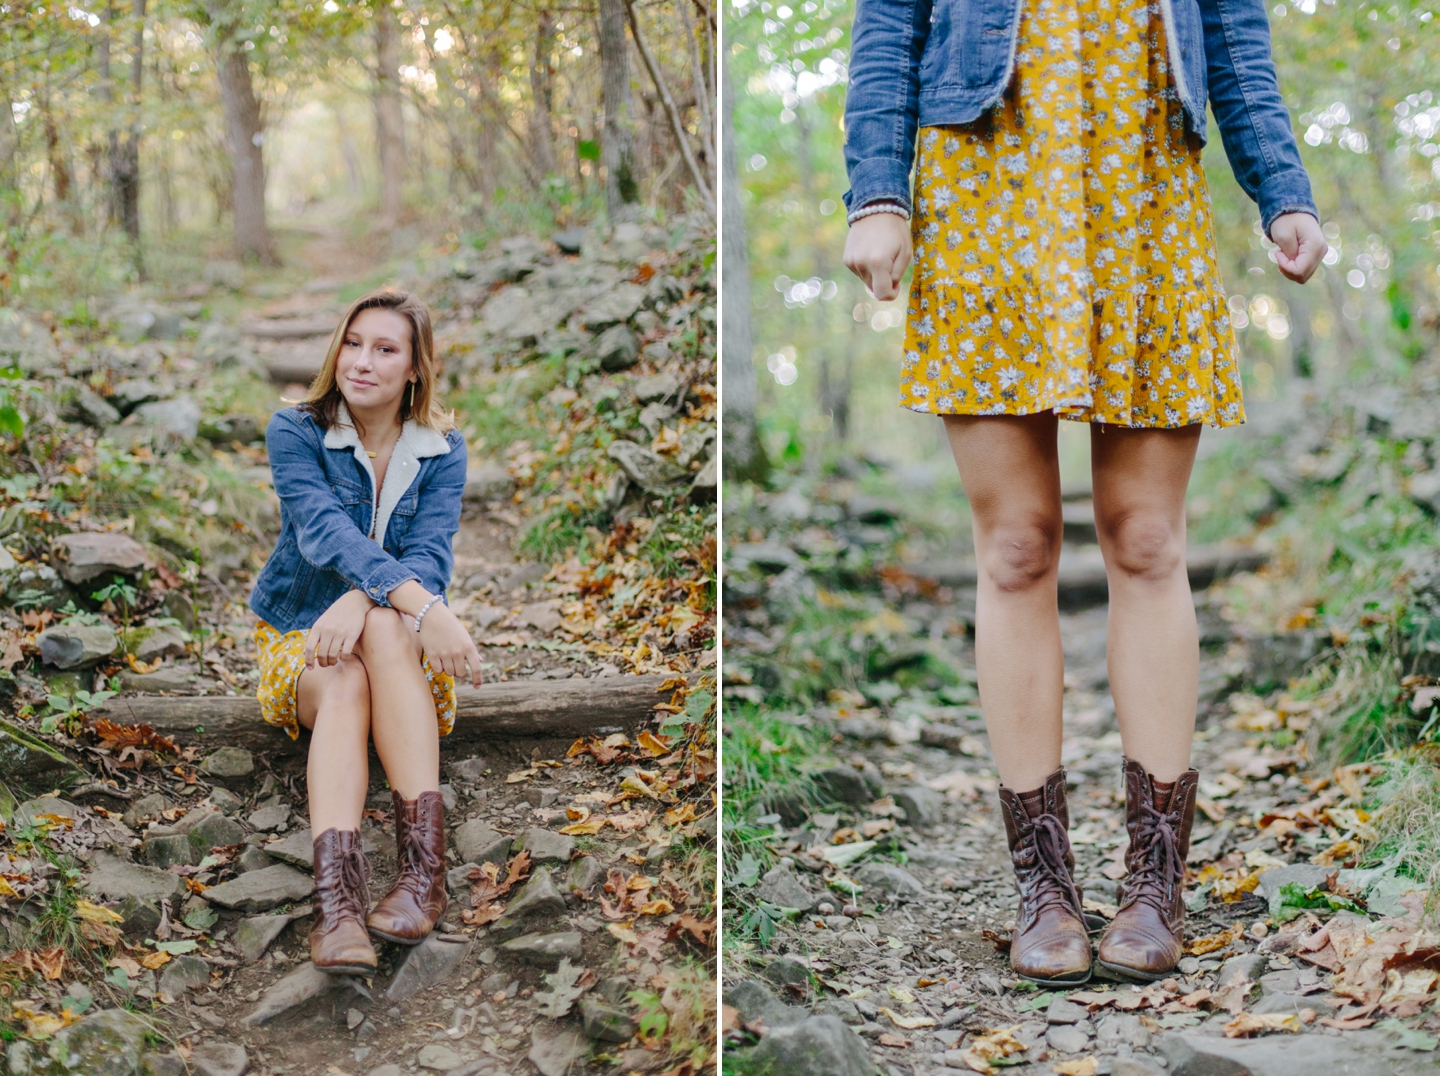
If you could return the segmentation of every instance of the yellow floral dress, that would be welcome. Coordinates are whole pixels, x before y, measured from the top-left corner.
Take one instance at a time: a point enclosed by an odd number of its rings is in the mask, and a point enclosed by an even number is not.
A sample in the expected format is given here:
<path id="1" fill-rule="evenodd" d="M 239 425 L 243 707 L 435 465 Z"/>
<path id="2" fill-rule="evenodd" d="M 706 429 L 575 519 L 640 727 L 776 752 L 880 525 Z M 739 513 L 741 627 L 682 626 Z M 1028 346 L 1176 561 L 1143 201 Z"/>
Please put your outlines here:
<path id="1" fill-rule="evenodd" d="M 263 620 L 257 623 L 253 632 L 260 674 L 257 696 L 263 720 L 270 725 L 283 728 L 292 739 L 298 739 L 297 699 L 296 686 L 305 667 L 303 652 L 309 631 L 297 630 L 283 634 Z M 449 674 L 432 669 L 427 655 L 422 654 L 422 666 L 434 700 L 440 737 L 444 737 L 452 731 L 456 712 L 456 694 L 454 680 Z"/>
<path id="2" fill-rule="evenodd" d="M 1238 355 L 1216 259 L 1210 202 L 1197 141 L 1185 131 L 1182 105 L 1171 84 L 1160 6 L 1140 0 L 1027 0 L 1021 13 L 1014 77 L 1002 103 L 971 125 L 922 128 L 919 139 L 913 218 L 915 260 L 902 369 L 901 403 L 912 410 L 934 414 L 1021 415 L 1052 411 L 1066 418 L 1136 427 L 1229 426 L 1244 422 Z"/>

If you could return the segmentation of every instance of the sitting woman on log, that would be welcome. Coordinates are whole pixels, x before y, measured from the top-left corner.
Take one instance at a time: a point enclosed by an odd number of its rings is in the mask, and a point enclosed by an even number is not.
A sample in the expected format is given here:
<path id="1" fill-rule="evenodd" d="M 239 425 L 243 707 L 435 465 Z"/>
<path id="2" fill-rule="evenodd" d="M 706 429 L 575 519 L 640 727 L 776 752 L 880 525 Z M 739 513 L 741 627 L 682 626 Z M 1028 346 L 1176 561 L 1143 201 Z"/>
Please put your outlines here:
<path id="1" fill-rule="evenodd" d="M 386 940 L 413 945 L 426 937 L 446 908 L 444 823 L 439 785 L 439 738 L 451 732 L 456 708 L 454 678 L 466 674 L 479 686 L 480 656 L 468 632 L 443 601 L 453 564 L 452 539 L 458 528 L 466 469 L 464 440 L 436 399 L 437 372 L 429 311 L 415 296 L 387 289 L 355 301 L 337 329 L 307 401 L 276 413 L 267 427 L 267 449 L 281 509 L 281 535 L 252 592 L 263 720 L 298 738 L 299 725 L 309 729 L 308 788 L 317 896 L 309 939 L 314 966 L 329 973 L 372 973 L 378 961 L 366 931 Z M 392 891 L 371 910 L 359 828 L 368 785 L 368 743 L 372 738 L 393 794 L 399 869 Z"/>

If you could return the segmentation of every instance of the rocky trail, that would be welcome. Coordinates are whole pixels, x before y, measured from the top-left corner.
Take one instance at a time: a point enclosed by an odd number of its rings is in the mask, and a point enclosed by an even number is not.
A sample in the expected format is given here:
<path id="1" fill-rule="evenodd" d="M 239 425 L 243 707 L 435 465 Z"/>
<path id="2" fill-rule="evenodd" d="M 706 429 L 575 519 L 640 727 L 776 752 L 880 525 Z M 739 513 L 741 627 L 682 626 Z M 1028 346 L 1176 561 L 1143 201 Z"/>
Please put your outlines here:
<path id="1" fill-rule="evenodd" d="M 1440 936 L 1418 924 L 1425 893 L 1392 871 L 1348 869 L 1367 766 L 1325 773 L 1308 764 L 1303 738 L 1309 706 L 1282 689 L 1309 657 L 1263 639 L 1242 639 L 1223 615 L 1220 589 L 1195 591 L 1202 638 L 1201 709 L 1194 764 L 1201 772 L 1200 804 L 1187 865 L 1187 954 L 1174 975 L 1148 987 L 1095 979 L 1076 990 L 1042 991 L 1011 976 L 1005 949 L 1018 905 L 973 674 L 973 571 L 961 550 L 883 569 L 879 596 L 845 593 L 888 543 L 906 483 L 891 481 L 888 499 L 866 495 L 842 472 L 762 495 L 729 534 L 749 524 L 749 539 L 728 550 L 726 692 L 758 702 L 779 688 L 779 669 L 847 652 L 861 690 L 829 692 L 829 706 L 759 725 L 757 752 L 786 756 L 785 725 L 800 726 L 829 763 L 803 765 L 810 792 L 790 781 L 756 803 L 726 866 L 725 1049 L 728 1072 L 911 1076 L 1000 1071 L 1068 1076 L 1287 1076 L 1318 1071 L 1381 1076 L 1435 1071 L 1439 1018 L 1433 1001 Z M 1071 838 L 1094 935 L 1112 915 L 1125 847 L 1121 745 L 1106 673 L 1104 587 L 1082 568 L 1099 556 L 1084 493 L 1067 498 L 1061 620 L 1066 662 L 1063 759 L 1070 787 Z M 1244 550 L 1199 550 L 1190 559 L 1212 579 L 1264 559 Z M 846 618 L 828 627 L 791 619 L 806 600 Z M 958 683 L 926 687 L 927 661 L 960 672 Z M 727 716 L 727 773 L 738 748 Z M 865 633 L 879 641 L 865 659 Z"/>
<path id="2" fill-rule="evenodd" d="M 597 469 L 581 447 L 552 451 L 560 496 L 534 482 L 544 451 L 475 437 L 450 601 L 481 643 L 486 685 L 461 689 L 456 731 L 441 743 L 451 905 L 437 931 L 413 949 L 380 942 L 380 970 L 372 980 L 322 975 L 308 963 L 312 854 L 305 799 L 305 744 L 259 722 L 244 557 L 181 575 L 167 551 L 119 530 L 81 527 L 32 558 L 15 543 L 6 599 L 48 587 L 49 600 L 21 602 L 4 653 L 18 713 L 0 728 L 0 1006 L 9 1005 L 0 1072 L 174 1075 L 459 1073 L 691 1072 L 714 1059 L 714 680 L 703 550 L 692 549 L 694 576 L 646 577 L 643 540 L 672 524 L 661 501 L 702 525 L 714 482 L 713 345 L 695 351 L 697 312 L 714 298 L 668 276 L 649 291 L 624 279 L 653 279 L 669 236 L 627 225 L 619 235 L 575 231 L 558 243 L 517 236 L 495 254 L 452 258 L 438 278 L 400 279 L 437 304 L 440 350 L 461 384 L 523 382 L 534 354 L 569 355 L 591 382 L 539 402 L 562 410 L 603 386 L 625 449 L 610 488 L 591 492 Z M 264 283 L 245 292 L 238 320 L 200 327 L 194 357 L 168 340 L 191 306 L 136 303 L 116 309 L 123 358 L 127 339 L 149 386 L 135 390 L 170 410 L 120 421 L 113 373 L 88 402 L 95 427 L 130 428 L 157 450 L 209 437 L 262 493 L 269 489 L 259 418 L 241 412 L 212 418 L 185 384 L 212 363 L 268 382 L 272 408 L 300 395 L 356 282 L 332 274 L 335 237 L 320 232 L 302 255 L 315 276 L 280 295 Z M 591 527 L 600 560 L 536 559 L 517 550 L 548 494 L 553 502 L 603 498 L 610 535 Z M 488 306 L 538 271 L 587 280 L 567 302 L 532 315 L 529 336 L 487 330 Z M 378 901 L 396 869 L 391 799 L 374 752 L 363 834 Z M 120 594 L 97 614 L 75 616 L 76 601 L 110 578 L 134 586 L 127 603 L 151 611 L 131 627 Z M 59 380 L 83 361 L 64 344 L 52 351 L 42 341 L 26 354 Z M 245 287 L 238 268 L 217 265 L 192 296 Z M 594 351 L 608 330 L 619 358 Z M 195 428 L 163 426 L 173 410 Z M 665 341 L 689 331 L 685 354 Z"/>

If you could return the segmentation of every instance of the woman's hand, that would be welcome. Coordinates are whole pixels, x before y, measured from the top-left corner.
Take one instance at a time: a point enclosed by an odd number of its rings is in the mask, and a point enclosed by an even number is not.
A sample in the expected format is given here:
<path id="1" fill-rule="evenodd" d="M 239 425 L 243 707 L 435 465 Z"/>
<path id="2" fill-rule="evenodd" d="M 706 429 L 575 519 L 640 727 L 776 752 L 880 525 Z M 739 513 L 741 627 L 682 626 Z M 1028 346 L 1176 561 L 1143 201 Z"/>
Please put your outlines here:
<path id="1" fill-rule="evenodd" d="M 446 673 L 458 679 L 465 679 L 465 666 L 469 666 L 471 684 L 477 688 L 481 685 L 480 654 L 468 631 L 449 607 L 441 601 L 431 606 L 421 622 L 421 643 L 433 667 L 437 666 Z"/>
<path id="2" fill-rule="evenodd" d="M 345 657 L 352 654 L 364 628 L 366 616 L 375 603 L 361 590 L 350 590 L 334 602 L 320 617 L 307 635 L 304 656 L 306 668 L 333 666 Z"/>
<path id="3" fill-rule="evenodd" d="M 1317 220 L 1310 213 L 1293 212 L 1279 216 L 1272 222 L 1270 230 L 1272 241 L 1278 245 L 1277 264 L 1282 274 L 1290 280 L 1303 284 L 1309 279 L 1329 249 Z"/>
<path id="4" fill-rule="evenodd" d="M 912 257 L 912 242 L 909 222 L 898 214 L 886 212 L 862 217 L 851 226 L 845 247 L 843 260 L 847 268 L 861 279 L 877 300 L 888 301 L 897 297 L 901 279 Z"/>

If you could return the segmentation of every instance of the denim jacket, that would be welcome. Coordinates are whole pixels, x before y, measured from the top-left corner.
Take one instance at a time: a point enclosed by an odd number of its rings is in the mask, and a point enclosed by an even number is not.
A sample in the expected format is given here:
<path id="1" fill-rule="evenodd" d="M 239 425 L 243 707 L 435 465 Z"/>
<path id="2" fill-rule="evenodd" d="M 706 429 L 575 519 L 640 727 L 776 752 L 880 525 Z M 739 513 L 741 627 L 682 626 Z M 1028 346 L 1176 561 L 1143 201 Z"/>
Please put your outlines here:
<path id="1" fill-rule="evenodd" d="M 342 403 L 337 423 L 325 431 L 310 414 L 294 407 L 277 412 L 268 423 L 266 439 L 274 486 L 281 503 L 281 530 L 277 546 L 257 578 L 249 602 L 256 614 L 281 632 L 310 629 L 324 611 L 348 590 L 359 588 L 379 605 L 389 606 L 388 594 L 408 580 L 418 580 L 430 593 L 444 595 L 453 567 L 452 537 L 458 530 L 467 459 L 463 438 L 457 430 L 444 436 L 411 420 L 405 423 L 391 457 L 377 505 L 374 470 Z"/>
<path id="2" fill-rule="evenodd" d="M 845 116 L 845 153 L 851 189 L 843 196 L 850 212 L 875 202 L 896 202 L 910 208 L 910 180 L 917 127 L 968 124 L 1000 101 L 1013 73 L 1020 12 L 1025 0 L 859 0 L 854 23 Z M 1258 205 L 1266 235 L 1274 218 L 1295 210 L 1318 216 L 1287 112 L 1278 89 L 1264 0 L 1159 0 L 1169 52 L 1169 68 L 1190 129 L 1204 144 L 1206 93 L 1238 183 Z"/>

